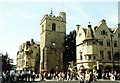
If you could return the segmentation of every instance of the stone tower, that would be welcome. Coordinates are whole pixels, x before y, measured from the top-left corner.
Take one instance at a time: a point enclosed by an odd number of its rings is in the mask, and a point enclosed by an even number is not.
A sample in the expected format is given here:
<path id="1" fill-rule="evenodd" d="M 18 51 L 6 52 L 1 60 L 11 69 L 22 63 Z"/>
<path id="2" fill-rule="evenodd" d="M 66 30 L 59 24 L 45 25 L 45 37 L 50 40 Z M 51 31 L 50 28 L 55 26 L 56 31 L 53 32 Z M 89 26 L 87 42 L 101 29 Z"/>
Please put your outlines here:
<path id="1" fill-rule="evenodd" d="M 53 15 L 52 12 L 48 15 L 49 14 L 44 15 L 44 16 L 41 21 L 40 26 L 40 50 L 41 48 L 40 53 L 41 53 L 40 64 L 40 69 L 43 70 L 51 71 L 52 70 L 57 70 L 55 69 L 60 70 L 63 66 L 63 60 L 62 62 L 63 58 L 64 48 L 64 44 L 66 32 L 66 13 L 64 12 L 60 12 L 58 16 Z"/>

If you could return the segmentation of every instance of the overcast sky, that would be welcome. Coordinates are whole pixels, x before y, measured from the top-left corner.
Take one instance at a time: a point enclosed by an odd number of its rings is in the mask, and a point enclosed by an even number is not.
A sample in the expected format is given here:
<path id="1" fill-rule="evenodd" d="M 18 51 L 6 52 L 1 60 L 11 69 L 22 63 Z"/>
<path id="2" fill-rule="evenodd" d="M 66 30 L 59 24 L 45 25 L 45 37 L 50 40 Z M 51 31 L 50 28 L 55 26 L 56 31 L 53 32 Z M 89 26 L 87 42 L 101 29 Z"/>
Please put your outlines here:
<path id="1" fill-rule="evenodd" d="M 103 19 L 105 19 L 107 23 L 108 27 L 112 28 L 116 27 L 118 23 L 118 1 L 113 0 L 109 0 L 109 2 L 106 0 L 106 2 L 101 1 L 97 2 L 96 2 L 93 0 L 91 2 L 79 0 L 73 0 L 75 1 L 69 0 L 41 0 L 25 0 L 27 1 L 21 0 L 1 0 L 0 3 L 0 54 L 1 52 L 3 53 L 8 52 L 9 56 L 14 59 L 14 63 L 16 63 L 16 58 L 18 49 L 21 44 L 32 39 L 33 39 L 36 41 L 40 41 L 40 21 L 45 14 L 49 14 L 52 7 L 53 13 L 53 14 L 57 15 L 62 11 L 66 12 L 67 26 L 67 33 L 68 33 L 73 30 L 76 29 L 76 25 L 79 24 L 84 27 L 88 27 L 87 26 L 90 21 L 92 25 L 95 26 Z"/>

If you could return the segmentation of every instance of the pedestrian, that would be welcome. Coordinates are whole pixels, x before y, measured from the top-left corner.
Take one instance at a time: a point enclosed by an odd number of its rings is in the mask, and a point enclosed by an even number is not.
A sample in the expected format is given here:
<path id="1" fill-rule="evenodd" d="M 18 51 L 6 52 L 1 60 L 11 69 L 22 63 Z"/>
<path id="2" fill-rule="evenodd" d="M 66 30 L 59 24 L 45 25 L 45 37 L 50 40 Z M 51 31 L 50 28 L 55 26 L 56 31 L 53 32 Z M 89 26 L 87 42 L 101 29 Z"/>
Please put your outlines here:
<path id="1" fill-rule="evenodd" d="M 30 77 L 31 71 L 29 71 L 31 70 L 27 71 L 27 77 L 28 81 L 30 81 Z"/>
<path id="2" fill-rule="evenodd" d="M 10 78 L 11 82 L 14 81 L 15 75 L 15 74 L 14 70 L 11 70 L 10 73 Z"/>
<path id="3" fill-rule="evenodd" d="M 80 70 L 79 77 L 78 79 L 80 80 L 80 83 L 84 83 L 84 75 Z"/>
<path id="4" fill-rule="evenodd" d="M 32 81 L 35 81 L 35 73 L 36 72 L 32 71 L 32 77 L 31 75 Z"/>
<path id="5" fill-rule="evenodd" d="M 91 83 L 90 78 L 89 70 L 86 70 L 85 73 L 85 83 Z"/>
<path id="6" fill-rule="evenodd" d="M 70 79 L 70 73 L 71 72 L 67 71 L 66 76 L 66 80 L 69 81 Z"/>
<path id="7" fill-rule="evenodd" d="M 94 77 L 93 73 L 90 71 L 89 75 L 90 73 L 90 81 L 93 81 Z"/>

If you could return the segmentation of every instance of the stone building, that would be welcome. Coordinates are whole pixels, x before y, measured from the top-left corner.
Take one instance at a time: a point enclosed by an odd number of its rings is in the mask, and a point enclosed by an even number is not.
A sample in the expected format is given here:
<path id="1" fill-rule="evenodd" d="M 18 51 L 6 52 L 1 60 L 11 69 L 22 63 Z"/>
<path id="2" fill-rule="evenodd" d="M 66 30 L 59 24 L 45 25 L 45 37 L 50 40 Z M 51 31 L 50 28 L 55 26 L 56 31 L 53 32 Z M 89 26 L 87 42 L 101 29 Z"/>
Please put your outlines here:
<path id="1" fill-rule="evenodd" d="M 40 66 L 39 62 L 40 64 L 40 44 L 36 42 L 35 43 L 33 39 L 30 40 L 32 41 L 26 41 L 26 43 L 24 43 L 20 46 L 19 47 L 19 51 L 17 53 L 17 69 L 15 70 L 24 70 L 22 69 L 32 70 L 36 72 L 39 72 Z"/>
<path id="2" fill-rule="evenodd" d="M 81 25 L 77 25 L 77 31 L 76 29 L 77 34 L 76 39 L 76 46 L 77 44 L 76 51 L 77 55 L 76 56 L 77 65 L 77 69 L 81 68 L 88 69 L 98 69 L 101 73 L 105 71 L 112 71 L 113 69 L 117 71 L 120 71 L 119 68 L 120 70 L 120 63 L 119 44 L 120 41 L 118 41 L 119 39 L 118 34 L 119 34 L 118 31 L 118 27 L 114 28 L 109 28 L 107 25 L 106 20 L 102 19 L 104 20 L 100 21 L 98 25 L 94 27 L 93 26 L 89 24 L 87 28 L 83 28 Z"/>
<path id="3" fill-rule="evenodd" d="M 41 54 L 40 63 L 41 71 L 44 70 L 50 71 L 58 69 L 58 70 L 62 69 L 63 65 L 63 60 L 62 62 L 63 58 L 64 48 L 64 44 L 66 32 L 66 13 L 64 12 L 60 12 L 58 16 L 53 15 L 52 11 L 48 16 L 48 14 L 44 15 L 44 16 L 41 21 L 40 24 L 40 54 L 41 52 L 40 56 Z"/>

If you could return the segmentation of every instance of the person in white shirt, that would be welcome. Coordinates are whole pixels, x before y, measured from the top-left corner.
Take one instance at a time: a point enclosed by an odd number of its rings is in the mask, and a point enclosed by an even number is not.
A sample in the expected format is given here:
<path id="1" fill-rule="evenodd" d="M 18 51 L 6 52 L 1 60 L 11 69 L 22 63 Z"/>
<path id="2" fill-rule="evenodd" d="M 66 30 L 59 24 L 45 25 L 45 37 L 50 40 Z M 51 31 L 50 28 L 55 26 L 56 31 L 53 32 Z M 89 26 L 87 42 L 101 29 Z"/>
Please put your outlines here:
<path id="1" fill-rule="evenodd" d="M 11 81 L 14 81 L 15 73 L 13 69 L 12 71 L 11 69 L 10 74 Z"/>

